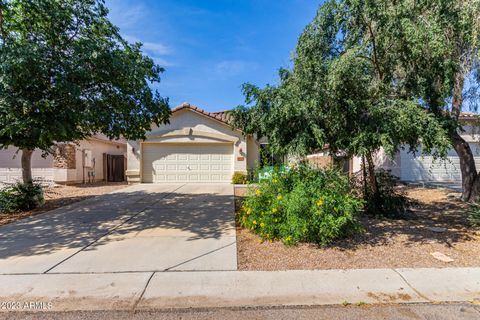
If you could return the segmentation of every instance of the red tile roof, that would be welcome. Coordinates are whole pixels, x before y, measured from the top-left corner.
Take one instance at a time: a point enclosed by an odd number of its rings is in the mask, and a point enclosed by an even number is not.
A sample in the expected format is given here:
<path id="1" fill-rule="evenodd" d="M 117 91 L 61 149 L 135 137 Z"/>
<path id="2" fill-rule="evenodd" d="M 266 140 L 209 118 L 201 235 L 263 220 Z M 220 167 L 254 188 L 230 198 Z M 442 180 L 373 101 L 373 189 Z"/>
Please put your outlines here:
<path id="1" fill-rule="evenodd" d="M 480 115 L 478 113 L 470 112 L 462 112 L 460 115 L 459 120 L 480 120 Z"/>
<path id="2" fill-rule="evenodd" d="M 198 107 L 185 102 L 178 106 L 172 109 L 172 113 L 185 109 L 189 109 L 214 119 L 222 122 L 229 125 L 230 123 L 230 116 L 229 116 L 227 111 L 211 112 L 206 111 Z"/>

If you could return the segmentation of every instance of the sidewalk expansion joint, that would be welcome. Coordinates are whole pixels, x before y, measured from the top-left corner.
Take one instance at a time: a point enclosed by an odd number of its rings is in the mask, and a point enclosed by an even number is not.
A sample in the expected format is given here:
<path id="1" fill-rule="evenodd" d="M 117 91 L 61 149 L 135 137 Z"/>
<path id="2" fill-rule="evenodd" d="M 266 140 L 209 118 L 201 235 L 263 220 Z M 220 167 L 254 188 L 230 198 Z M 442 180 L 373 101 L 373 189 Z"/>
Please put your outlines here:
<path id="1" fill-rule="evenodd" d="M 148 279 L 139 297 L 135 302 L 132 308 L 132 310 L 134 313 L 138 305 L 143 298 L 148 286 L 149 286 L 150 283 L 156 272 L 153 272 Z"/>
<path id="2" fill-rule="evenodd" d="M 431 303 L 434 303 L 435 301 L 429 298 L 414 287 L 413 287 L 399 271 L 393 268 L 390 270 L 392 270 L 399 275 L 404 282 L 419 296 L 427 301 Z"/>
<path id="3" fill-rule="evenodd" d="M 43 272 L 45 274 L 49 273 L 52 270 L 73 257 L 96 243 L 101 239 L 111 234 L 125 224 L 132 220 L 136 217 L 145 212 L 146 209 L 155 204 L 163 200 L 169 196 L 173 194 L 178 190 L 186 185 L 185 183 L 177 188 L 167 193 L 162 197 L 153 203 L 146 206 L 142 208 L 142 210 L 134 214 L 127 219 L 111 229 L 105 233 L 79 250 L 70 255 Z"/>

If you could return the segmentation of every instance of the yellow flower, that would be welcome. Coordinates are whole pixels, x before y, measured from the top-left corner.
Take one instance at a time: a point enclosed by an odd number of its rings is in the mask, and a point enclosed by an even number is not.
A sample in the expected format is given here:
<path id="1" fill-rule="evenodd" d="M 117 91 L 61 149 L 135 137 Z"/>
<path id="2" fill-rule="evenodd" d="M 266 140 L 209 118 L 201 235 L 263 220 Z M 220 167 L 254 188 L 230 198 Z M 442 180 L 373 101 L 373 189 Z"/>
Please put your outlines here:
<path id="1" fill-rule="evenodd" d="M 250 215 L 252 211 L 251 207 L 250 209 L 249 207 L 246 212 L 247 215 Z"/>
<path id="2" fill-rule="evenodd" d="M 277 212 L 277 208 L 272 208 L 271 212 L 272 210 L 272 213 L 276 213 Z"/>
<path id="3" fill-rule="evenodd" d="M 253 223 L 255 226 L 257 224 L 256 220 L 253 220 L 252 224 Z"/>
<path id="4" fill-rule="evenodd" d="M 278 200 L 282 200 L 283 199 L 282 195 L 278 195 L 277 198 Z"/>
<path id="5" fill-rule="evenodd" d="M 275 183 L 278 181 L 276 179 L 272 179 L 272 182 Z"/>
<path id="6" fill-rule="evenodd" d="M 260 223 L 260 227 L 262 227 L 262 228 L 266 225 L 263 223 L 264 222 Z"/>
<path id="7" fill-rule="evenodd" d="M 259 196 L 262 194 L 261 190 L 256 189 L 258 190 L 256 190 L 256 195 Z"/>
<path id="8" fill-rule="evenodd" d="M 263 241 L 260 239 L 258 240 L 258 244 L 262 244 Z"/>
<path id="9" fill-rule="evenodd" d="M 324 198 L 322 197 L 317 201 L 316 205 L 317 203 L 317 206 L 322 206 L 324 202 Z"/>

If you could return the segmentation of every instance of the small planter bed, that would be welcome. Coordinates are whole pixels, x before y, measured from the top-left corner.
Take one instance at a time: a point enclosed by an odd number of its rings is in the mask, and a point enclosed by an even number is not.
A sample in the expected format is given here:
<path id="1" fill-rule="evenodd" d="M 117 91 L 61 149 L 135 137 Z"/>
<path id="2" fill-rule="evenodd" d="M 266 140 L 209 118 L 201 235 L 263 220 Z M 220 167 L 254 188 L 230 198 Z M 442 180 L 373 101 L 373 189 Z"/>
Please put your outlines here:
<path id="1" fill-rule="evenodd" d="M 240 270 L 268 270 L 382 268 L 419 267 L 453 267 L 480 266 L 480 228 L 471 226 L 468 222 L 465 212 L 467 205 L 449 195 L 451 191 L 443 189 L 433 189 L 417 187 L 407 187 L 406 196 L 417 203 L 410 210 L 408 219 L 391 219 L 359 215 L 358 221 L 365 231 L 336 241 L 322 247 L 311 243 L 300 243 L 289 247 L 280 241 L 267 241 L 251 231 L 237 225 L 238 266 Z M 241 210 L 241 201 L 245 193 L 244 189 L 235 190 L 237 210 Z M 449 262 L 443 261 L 445 256 Z M 440 261 L 437 254 L 440 253 Z"/>

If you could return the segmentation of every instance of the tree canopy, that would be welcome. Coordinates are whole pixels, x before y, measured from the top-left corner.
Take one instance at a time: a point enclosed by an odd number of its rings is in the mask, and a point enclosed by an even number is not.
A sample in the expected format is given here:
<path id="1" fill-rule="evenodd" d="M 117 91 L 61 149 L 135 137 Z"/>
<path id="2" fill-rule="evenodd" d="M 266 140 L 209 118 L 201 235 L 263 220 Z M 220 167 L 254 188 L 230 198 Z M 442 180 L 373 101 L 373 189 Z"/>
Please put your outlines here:
<path id="1" fill-rule="evenodd" d="M 321 5 L 314 20 L 306 27 L 299 38 L 293 59 L 293 69 L 280 70 L 280 80 L 278 85 L 261 88 L 249 84 L 243 85 L 247 106 L 241 106 L 232 112 L 235 125 L 249 133 L 267 137 L 276 152 L 305 155 L 328 145 L 332 154 L 341 151 L 350 156 L 357 155 L 369 157 L 381 148 L 392 156 L 401 147 L 408 146 L 410 152 L 416 152 L 421 144 L 422 151 L 442 158 L 454 143 L 452 137 L 460 127 L 458 113 L 454 101 L 458 91 L 462 94 L 464 87 L 457 79 L 463 79 L 478 66 L 479 1 L 429 0 L 422 1 L 350 0 L 331 0 Z"/>
<path id="2" fill-rule="evenodd" d="M 107 20 L 107 10 L 102 1 L 33 1 L 13 0 L 1 3 L 2 21 L 0 29 L 0 125 L 0 144 L 5 145 L 11 144 L 23 148 L 37 148 L 46 149 L 56 142 L 81 139 L 99 131 L 112 138 L 124 135 L 133 138 L 141 138 L 152 122 L 164 122 L 169 116 L 167 101 L 151 90 L 148 83 L 160 81 L 160 73 L 164 70 L 140 52 L 141 44 L 128 44 L 118 33 L 118 29 Z"/>
<path id="3" fill-rule="evenodd" d="M 125 137 L 131 139 L 142 139 L 152 122 L 159 124 L 167 121 L 170 113 L 167 100 L 151 89 L 150 84 L 159 81 L 163 69 L 150 58 L 142 54 L 140 43 L 130 44 L 121 37 L 118 29 L 107 18 L 108 11 L 103 0 L 63 0 L 0 0 L 0 148 L 12 145 L 26 151 L 38 148 L 47 152 L 55 143 L 80 140 L 101 131 L 110 138 Z"/>

